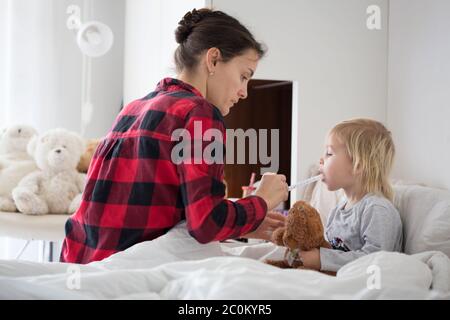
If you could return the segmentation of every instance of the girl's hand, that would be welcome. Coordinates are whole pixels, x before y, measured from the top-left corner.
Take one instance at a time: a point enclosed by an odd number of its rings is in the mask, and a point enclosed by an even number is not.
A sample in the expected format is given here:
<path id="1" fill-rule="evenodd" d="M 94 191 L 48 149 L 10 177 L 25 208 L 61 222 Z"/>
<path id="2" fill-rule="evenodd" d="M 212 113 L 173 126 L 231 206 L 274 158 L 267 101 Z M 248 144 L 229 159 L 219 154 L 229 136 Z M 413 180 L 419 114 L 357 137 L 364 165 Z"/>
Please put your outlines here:
<path id="1" fill-rule="evenodd" d="M 285 221 L 286 217 L 280 213 L 273 211 L 269 211 L 264 219 L 257 229 L 252 232 L 246 234 L 242 237 L 266 240 L 270 241 L 274 230 L 280 227 L 285 227 Z"/>
<path id="2" fill-rule="evenodd" d="M 304 266 L 307 268 L 320 271 L 319 270 L 321 269 L 320 254 L 320 250 L 316 248 L 309 251 L 300 251 L 300 253 L 299 254 Z"/>

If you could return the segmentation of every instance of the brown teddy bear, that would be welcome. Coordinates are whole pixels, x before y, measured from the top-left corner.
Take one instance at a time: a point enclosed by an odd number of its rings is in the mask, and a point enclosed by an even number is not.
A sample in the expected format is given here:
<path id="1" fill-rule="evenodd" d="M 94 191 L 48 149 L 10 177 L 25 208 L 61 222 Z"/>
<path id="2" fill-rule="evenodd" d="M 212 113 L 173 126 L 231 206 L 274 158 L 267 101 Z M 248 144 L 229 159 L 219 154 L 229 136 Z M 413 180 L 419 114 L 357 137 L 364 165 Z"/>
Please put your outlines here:
<path id="1" fill-rule="evenodd" d="M 99 145 L 101 139 L 90 139 L 85 142 L 86 147 L 84 152 L 80 158 L 80 160 L 77 167 L 78 172 L 83 173 L 87 173 L 90 163 L 98 145 Z"/>
<path id="2" fill-rule="evenodd" d="M 282 268 L 296 268 L 305 269 L 301 261 L 299 254 L 300 251 L 308 251 L 312 249 L 321 247 L 328 248 L 332 247 L 325 239 L 323 235 L 324 231 L 319 213 L 314 208 L 304 201 L 297 201 L 289 211 L 286 221 L 286 226 L 276 229 L 272 236 L 272 241 L 278 245 L 287 247 L 284 258 L 284 260 L 266 260 L 265 263 Z"/>

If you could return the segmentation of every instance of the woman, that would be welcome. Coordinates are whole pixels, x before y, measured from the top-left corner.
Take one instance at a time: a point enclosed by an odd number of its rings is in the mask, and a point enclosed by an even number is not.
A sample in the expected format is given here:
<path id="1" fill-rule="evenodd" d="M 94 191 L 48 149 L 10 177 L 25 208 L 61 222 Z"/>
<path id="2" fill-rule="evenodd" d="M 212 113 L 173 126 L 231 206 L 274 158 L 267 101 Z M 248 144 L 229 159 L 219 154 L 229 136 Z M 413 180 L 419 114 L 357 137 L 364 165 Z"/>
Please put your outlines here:
<path id="1" fill-rule="evenodd" d="M 63 244 L 61 258 L 63 262 L 85 263 L 100 260 L 140 242 L 157 238 L 165 233 L 182 220 L 186 220 L 189 233 L 201 243 L 240 237 L 268 239 L 275 228 L 284 224 L 284 216 L 269 211 L 288 198 L 286 179 L 283 175 L 270 174 L 264 175 L 255 195 L 233 202 L 224 199 L 223 164 L 194 159 L 196 152 L 192 152 L 192 161 L 172 161 L 172 151 L 176 143 L 173 138 L 174 131 L 180 129 L 193 134 L 196 127 L 200 125 L 203 133 L 209 129 L 216 129 L 225 137 L 225 126 L 222 118 L 239 99 L 245 99 L 247 95 L 247 84 L 264 52 L 248 30 L 235 19 L 222 12 L 206 9 L 194 10 L 183 17 L 175 33 L 179 45 L 175 53 L 175 61 L 178 75 L 177 79 L 167 78 L 161 81 L 154 92 L 143 98 L 132 102 L 121 111 L 112 129 L 98 147 L 90 166 L 82 203 L 79 208 L 66 224 L 66 237 Z M 207 146 L 204 141 L 200 145 L 203 151 Z M 195 141 L 190 139 L 192 150 Z"/>

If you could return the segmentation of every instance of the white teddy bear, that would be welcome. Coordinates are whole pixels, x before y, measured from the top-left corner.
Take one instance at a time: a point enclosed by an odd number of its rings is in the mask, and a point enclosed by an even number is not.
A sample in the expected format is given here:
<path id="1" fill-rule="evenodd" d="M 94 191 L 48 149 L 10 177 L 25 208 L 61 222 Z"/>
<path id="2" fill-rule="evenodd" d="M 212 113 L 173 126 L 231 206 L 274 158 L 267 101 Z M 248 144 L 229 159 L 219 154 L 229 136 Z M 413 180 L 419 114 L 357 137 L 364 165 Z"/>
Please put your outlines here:
<path id="1" fill-rule="evenodd" d="M 81 194 L 84 188 L 85 182 L 85 175 L 78 172 L 76 168 L 84 149 L 83 141 L 80 136 L 75 133 L 62 129 L 53 129 L 30 141 L 28 145 L 28 151 L 34 158 L 39 169 L 31 173 L 21 180 L 19 184 L 12 192 L 13 198 L 19 211 L 26 214 L 40 215 L 49 213 L 60 214 L 74 213 L 81 202 Z"/>
<path id="2" fill-rule="evenodd" d="M 0 211 L 15 211 L 17 210 L 12 197 L 12 191 L 18 184 L 23 177 L 37 169 L 34 159 L 27 153 L 27 145 L 33 136 L 37 136 L 37 131 L 32 127 L 24 125 L 16 125 L 3 129 L 0 133 Z"/>

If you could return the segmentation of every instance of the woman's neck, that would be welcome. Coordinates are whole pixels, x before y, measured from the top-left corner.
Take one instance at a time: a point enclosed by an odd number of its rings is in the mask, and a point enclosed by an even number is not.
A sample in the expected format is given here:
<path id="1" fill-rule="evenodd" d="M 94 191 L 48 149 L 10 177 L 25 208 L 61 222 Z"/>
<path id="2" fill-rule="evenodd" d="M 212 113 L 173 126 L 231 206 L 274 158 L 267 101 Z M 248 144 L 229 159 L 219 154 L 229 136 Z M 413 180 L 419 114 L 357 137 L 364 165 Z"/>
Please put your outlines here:
<path id="1" fill-rule="evenodd" d="M 182 81 L 190 85 L 196 89 L 201 93 L 204 98 L 206 98 L 206 78 L 201 75 L 196 74 L 194 75 L 190 72 L 184 71 L 179 74 L 177 78 Z"/>

